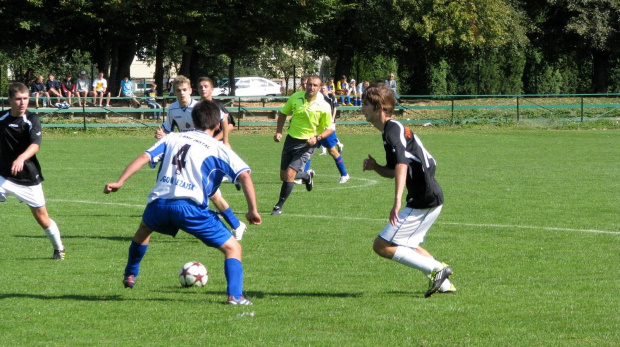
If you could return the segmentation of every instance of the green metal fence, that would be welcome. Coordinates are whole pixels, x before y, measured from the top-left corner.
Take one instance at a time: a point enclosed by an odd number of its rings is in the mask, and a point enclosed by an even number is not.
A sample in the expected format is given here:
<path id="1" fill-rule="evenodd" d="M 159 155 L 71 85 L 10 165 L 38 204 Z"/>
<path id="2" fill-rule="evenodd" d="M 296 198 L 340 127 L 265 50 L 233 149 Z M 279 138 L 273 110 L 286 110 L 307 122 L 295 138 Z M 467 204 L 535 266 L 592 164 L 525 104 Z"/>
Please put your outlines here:
<path id="1" fill-rule="evenodd" d="M 620 120 L 620 94 L 548 94 L 543 95 L 401 95 L 394 115 L 405 123 L 439 123 L 446 124 L 503 122 L 546 121 L 583 121 L 604 119 Z M 150 120 L 158 110 L 149 108 L 145 105 L 145 97 L 136 97 L 144 104 L 138 108 L 128 107 L 130 98 L 111 97 L 113 107 L 75 106 L 68 109 L 48 108 L 31 108 L 30 111 L 39 114 L 45 127 L 104 127 L 155 126 L 160 123 Z M 248 126 L 275 125 L 276 114 L 288 97 L 281 97 L 218 97 L 235 117 L 239 127 Z M 360 106 L 339 106 L 339 124 L 345 125 L 365 123 Z M 175 97 L 166 96 L 156 99 L 162 106 L 163 117 L 166 117 L 168 107 Z M 7 98 L 0 98 L 0 109 L 5 112 L 9 107 Z M 46 117 L 57 116 L 55 122 L 46 122 Z M 116 118 L 124 122 L 105 122 L 105 120 Z M 82 124 L 76 124 L 75 118 L 81 118 Z M 61 122 L 64 117 L 68 122 Z"/>

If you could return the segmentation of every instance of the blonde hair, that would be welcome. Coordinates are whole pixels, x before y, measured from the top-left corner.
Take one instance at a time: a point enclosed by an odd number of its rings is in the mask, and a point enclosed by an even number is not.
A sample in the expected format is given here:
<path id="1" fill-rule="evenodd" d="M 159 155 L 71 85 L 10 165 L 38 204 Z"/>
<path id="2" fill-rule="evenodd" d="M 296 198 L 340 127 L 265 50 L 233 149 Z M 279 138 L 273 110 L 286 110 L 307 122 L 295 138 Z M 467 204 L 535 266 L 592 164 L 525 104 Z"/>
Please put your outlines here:
<path id="1" fill-rule="evenodd" d="M 182 75 L 178 75 L 174 80 L 173 85 L 173 90 L 176 90 L 177 86 L 184 84 L 187 84 L 190 88 L 191 86 L 191 84 L 190 79 Z"/>

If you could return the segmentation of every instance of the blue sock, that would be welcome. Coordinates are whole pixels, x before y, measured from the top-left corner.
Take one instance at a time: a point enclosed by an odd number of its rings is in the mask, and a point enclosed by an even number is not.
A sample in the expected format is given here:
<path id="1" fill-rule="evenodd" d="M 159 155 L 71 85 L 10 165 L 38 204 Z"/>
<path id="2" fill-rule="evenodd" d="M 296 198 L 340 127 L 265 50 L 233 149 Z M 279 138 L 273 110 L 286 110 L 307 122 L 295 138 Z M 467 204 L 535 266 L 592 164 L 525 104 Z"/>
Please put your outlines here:
<path id="1" fill-rule="evenodd" d="M 238 228 L 240 224 L 240 220 L 235 216 L 230 207 L 226 210 L 220 212 L 222 216 L 227 223 L 232 229 L 236 229 Z"/>
<path id="2" fill-rule="evenodd" d="M 127 264 L 125 270 L 125 275 L 133 274 L 136 278 L 139 273 L 140 263 L 147 250 L 148 245 L 141 245 L 132 240 L 131 244 L 129 248 Z"/>
<path id="3" fill-rule="evenodd" d="M 334 159 L 337 167 L 342 177 L 347 175 L 347 171 L 346 171 L 342 156 L 337 157 L 339 158 Z"/>
<path id="4" fill-rule="evenodd" d="M 308 160 L 308 161 L 305 166 L 304 171 L 308 171 L 310 169 L 311 165 L 311 160 Z"/>
<path id="5" fill-rule="evenodd" d="M 236 297 L 243 295 L 243 270 L 241 260 L 230 258 L 225 260 L 224 268 L 225 272 L 225 276 L 227 280 L 227 294 Z"/>

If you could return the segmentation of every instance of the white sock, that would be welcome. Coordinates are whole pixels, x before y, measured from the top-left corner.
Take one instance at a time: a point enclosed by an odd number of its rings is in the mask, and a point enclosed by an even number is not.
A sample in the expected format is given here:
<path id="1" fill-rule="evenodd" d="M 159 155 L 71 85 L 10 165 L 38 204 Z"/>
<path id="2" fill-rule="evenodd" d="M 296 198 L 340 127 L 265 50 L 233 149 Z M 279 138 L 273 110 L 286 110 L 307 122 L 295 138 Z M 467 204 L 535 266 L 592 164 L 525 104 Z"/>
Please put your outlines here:
<path id="1" fill-rule="evenodd" d="M 444 266 L 439 262 L 434 259 L 422 255 L 410 248 L 398 246 L 392 259 L 402 264 L 419 270 L 426 274 L 430 274 L 432 271 L 441 269 Z"/>
<path id="2" fill-rule="evenodd" d="M 60 233 L 59 229 L 55 221 L 50 219 L 51 223 L 50 225 L 47 229 L 43 229 L 47 237 L 52 244 L 54 248 L 54 250 L 62 250 L 65 248 L 64 247 L 61 240 Z"/>
<path id="3" fill-rule="evenodd" d="M 449 279 L 445 279 L 445 280 L 442 284 L 439 290 L 440 291 L 446 291 L 450 289 L 451 285 L 451 283 Z"/>

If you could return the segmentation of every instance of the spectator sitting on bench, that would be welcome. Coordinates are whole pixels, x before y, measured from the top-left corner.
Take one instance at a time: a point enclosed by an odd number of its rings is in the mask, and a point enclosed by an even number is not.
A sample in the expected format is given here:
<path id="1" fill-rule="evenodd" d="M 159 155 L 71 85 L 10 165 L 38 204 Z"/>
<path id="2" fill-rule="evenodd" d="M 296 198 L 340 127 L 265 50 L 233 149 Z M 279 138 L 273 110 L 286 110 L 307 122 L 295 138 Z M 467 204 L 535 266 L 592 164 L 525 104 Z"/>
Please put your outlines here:
<path id="1" fill-rule="evenodd" d="M 35 98 L 35 104 L 37 109 L 39 106 L 39 97 L 43 98 L 42 99 L 42 107 L 46 107 L 49 102 L 49 94 L 46 90 L 45 86 L 43 82 L 43 76 L 39 75 L 32 83 L 30 86 L 30 95 Z"/>
<path id="2" fill-rule="evenodd" d="M 110 100 L 111 94 L 108 90 L 107 81 L 104 77 L 104 73 L 99 71 L 98 76 L 99 77 L 94 80 L 92 85 L 95 98 L 95 106 L 103 107 L 103 100 L 107 95 L 107 102 L 106 107 L 110 107 Z M 97 104 L 97 99 L 99 101 Z"/>
<path id="3" fill-rule="evenodd" d="M 133 91 L 133 84 L 131 80 L 130 81 L 129 76 L 125 76 L 121 82 L 120 83 L 120 87 L 118 95 L 118 97 L 131 97 L 133 98 L 129 100 L 131 105 L 135 106 L 137 108 L 141 107 L 140 106 L 140 102 L 136 99 L 134 94 Z"/>
<path id="4" fill-rule="evenodd" d="M 149 108 L 156 109 L 162 109 L 162 106 L 158 103 L 157 103 L 155 98 L 157 95 L 157 85 L 156 83 L 152 83 L 150 89 L 146 90 L 145 95 L 145 97 L 147 97 L 146 101 Z M 155 111 L 154 114 L 154 119 L 158 120 L 162 119 L 161 118 L 162 111 Z"/>
<path id="5" fill-rule="evenodd" d="M 78 94 L 76 90 L 76 84 L 73 82 L 71 73 L 67 73 L 66 76 L 65 80 L 62 82 L 61 87 L 62 93 L 66 98 L 69 106 L 73 103 L 72 102 L 71 98 L 76 96 L 77 98 Z"/>
<path id="6" fill-rule="evenodd" d="M 62 100 L 61 88 L 59 83 L 52 74 L 48 74 L 48 80 L 46 84 L 47 86 L 47 91 L 51 99 L 53 97 L 57 98 L 57 101 L 55 105 L 56 107 L 60 107 L 60 104 Z"/>

